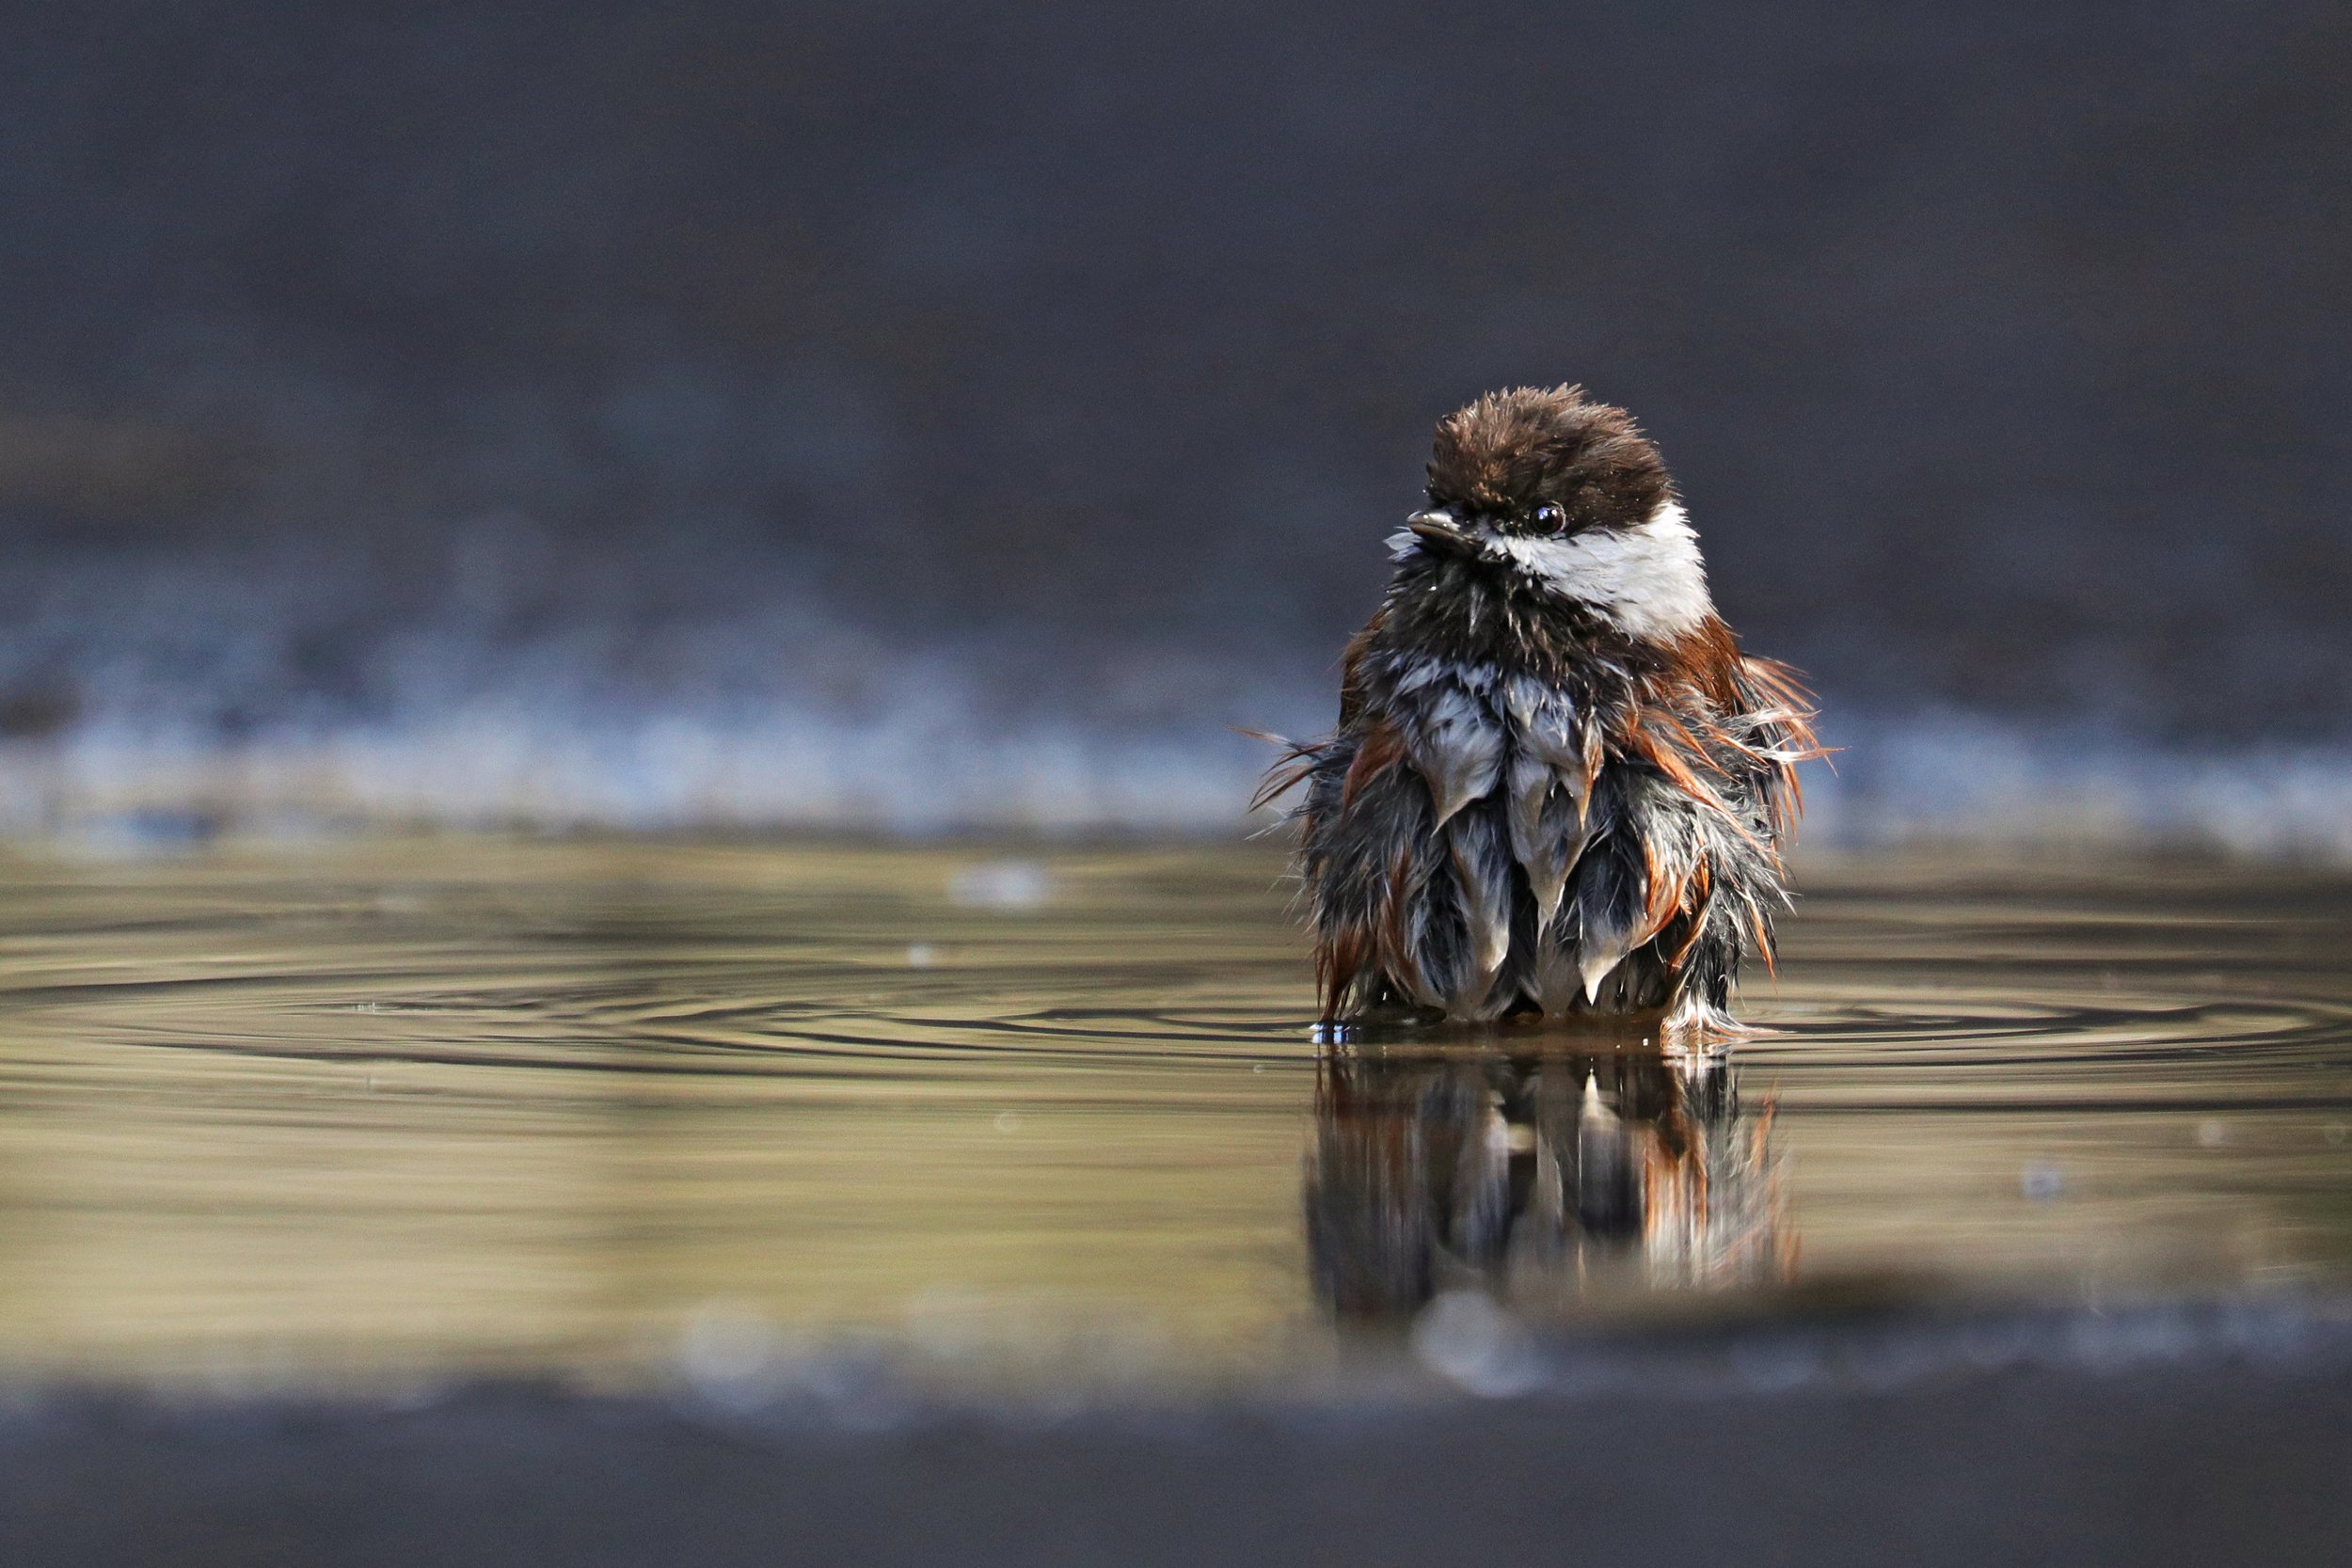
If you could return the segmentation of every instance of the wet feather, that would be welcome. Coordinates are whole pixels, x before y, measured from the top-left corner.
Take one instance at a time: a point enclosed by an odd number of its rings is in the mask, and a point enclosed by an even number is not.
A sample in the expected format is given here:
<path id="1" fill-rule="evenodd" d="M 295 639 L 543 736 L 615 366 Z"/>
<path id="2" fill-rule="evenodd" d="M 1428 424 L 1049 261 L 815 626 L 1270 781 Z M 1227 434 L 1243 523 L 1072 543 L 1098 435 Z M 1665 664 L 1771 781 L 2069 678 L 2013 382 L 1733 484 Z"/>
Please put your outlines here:
<path id="1" fill-rule="evenodd" d="M 1262 800 L 1297 791 L 1300 869 L 1317 937 L 1317 975 L 1327 1019 L 1406 1007 L 1478 1020 L 1518 1008 L 1550 1014 L 1661 1010 L 1670 1022 L 1722 1027 L 1743 955 L 1771 958 L 1771 911 L 1788 906 L 1780 849 L 1801 804 L 1794 765 L 1816 754 L 1808 695 L 1787 668 L 1747 655 L 1713 610 L 1696 545 L 1652 447 L 1621 412 L 1565 388 L 1486 397 L 1441 423 L 1430 472 L 1433 510 L 1391 541 L 1394 575 L 1381 607 L 1345 652 L 1339 728 L 1327 739 L 1288 748 L 1267 778 Z"/>

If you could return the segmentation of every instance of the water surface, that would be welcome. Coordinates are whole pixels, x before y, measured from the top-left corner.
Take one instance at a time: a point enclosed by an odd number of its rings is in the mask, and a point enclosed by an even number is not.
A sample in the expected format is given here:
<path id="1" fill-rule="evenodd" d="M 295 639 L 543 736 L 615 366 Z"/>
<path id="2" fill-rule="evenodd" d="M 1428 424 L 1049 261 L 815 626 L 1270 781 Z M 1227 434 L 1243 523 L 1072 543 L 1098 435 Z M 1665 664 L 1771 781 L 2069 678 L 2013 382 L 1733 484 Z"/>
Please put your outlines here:
<path id="1" fill-rule="evenodd" d="M 483 1370 L 729 1377 L 852 1346 L 924 1366 L 999 1375 L 1231 1376 L 1323 1363 L 1478 1291 L 1522 1315 L 1614 1323 L 1859 1291 L 2121 1302 L 2154 1294 L 2352 1285 L 2352 879 L 2276 868 L 1928 858 L 1809 863 L 1778 978 L 1756 976 L 1746 1011 L 1769 1030 L 1715 1063 L 1672 1062 L 1632 1042 L 1529 1033 L 1315 1047 L 1305 953 L 1271 849 L 1195 846 L 1073 850 L 428 837 L 115 855 L 19 850 L 0 863 L 0 1365 L 100 1378 L 330 1381 Z"/>

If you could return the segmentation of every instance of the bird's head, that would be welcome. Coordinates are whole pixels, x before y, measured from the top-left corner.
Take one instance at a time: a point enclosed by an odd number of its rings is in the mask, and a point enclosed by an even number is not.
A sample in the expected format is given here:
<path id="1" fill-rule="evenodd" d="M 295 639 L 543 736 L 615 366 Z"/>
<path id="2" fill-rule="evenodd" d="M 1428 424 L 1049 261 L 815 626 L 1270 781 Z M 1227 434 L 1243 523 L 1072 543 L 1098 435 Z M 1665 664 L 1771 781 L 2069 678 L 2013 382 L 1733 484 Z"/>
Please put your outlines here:
<path id="1" fill-rule="evenodd" d="M 1632 637 L 1669 641 L 1713 613 L 1697 544 L 1658 451 L 1624 409 L 1589 400 L 1578 387 L 1518 388 L 1487 394 L 1438 421 L 1428 474 L 1428 501 L 1391 541 L 1399 561 L 1463 559 L 1516 578 L 1525 587 L 1597 613 Z"/>

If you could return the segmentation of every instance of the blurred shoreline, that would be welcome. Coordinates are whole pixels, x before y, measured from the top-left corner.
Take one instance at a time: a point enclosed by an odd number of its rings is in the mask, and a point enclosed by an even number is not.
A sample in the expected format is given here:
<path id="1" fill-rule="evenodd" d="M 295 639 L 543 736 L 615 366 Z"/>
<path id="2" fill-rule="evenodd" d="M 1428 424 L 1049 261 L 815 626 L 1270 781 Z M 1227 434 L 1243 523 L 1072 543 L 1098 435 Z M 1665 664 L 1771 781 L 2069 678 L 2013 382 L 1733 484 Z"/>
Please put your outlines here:
<path id="1" fill-rule="evenodd" d="M 393 830 L 818 832 L 917 839 L 971 835 L 1231 837 L 1279 827 L 1276 813 L 1248 814 L 1246 801 L 1274 749 L 1263 739 L 1194 723 L 1138 728 L 1047 717 L 1002 718 L 964 703 L 912 704 L 873 719 L 792 707 L 737 712 L 517 701 L 457 706 L 439 719 L 223 736 L 216 732 L 99 721 L 34 739 L 0 740 L 0 837 L 173 842 L 221 836 L 296 837 Z M 2203 752 L 1952 713 L 1895 720 L 1851 716 L 1830 703 L 1834 765 L 1806 768 L 1806 847 L 1857 853 L 1913 846 L 2077 847 L 2099 852 L 2189 852 L 2352 863 L 2352 747 L 2275 744 Z M 1280 705 L 1310 712 L 1312 698 Z"/>

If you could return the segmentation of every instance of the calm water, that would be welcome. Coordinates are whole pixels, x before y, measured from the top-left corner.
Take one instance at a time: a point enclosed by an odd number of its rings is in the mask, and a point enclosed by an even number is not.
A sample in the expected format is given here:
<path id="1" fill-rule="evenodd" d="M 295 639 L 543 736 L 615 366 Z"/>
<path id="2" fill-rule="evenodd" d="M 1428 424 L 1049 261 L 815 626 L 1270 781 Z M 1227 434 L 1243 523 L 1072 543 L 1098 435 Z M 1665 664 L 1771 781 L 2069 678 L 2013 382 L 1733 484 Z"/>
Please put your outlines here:
<path id="1" fill-rule="evenodd" d="M 419 839 L 117 858 L 16 852 L 0 872 L 0 1359 L 41 1371 L 224 1381 L 364 1379 L 495 1368 L 602 1377 L 746 1375 L 847 1345 L 951 1371 L 1176 1376 L 1313 1364 L 1460 1290 L 1488 1290 L 1520 1313 L 1624 1319 L 1830 1291 L 1949 1291 L 2120 1300 L 2173 1291 L 2352 1284 L 2352 881 L 2279 870 L 1912 860 L 1810 863 L 1779 977 L 1751 987 L 1749 1015 L 1773 1031 L 1699 1069 L 1611 1041 L 1530 1036 L 1315 1048 L 1304 953 L 1270 849 L 1191 847 L 1009 855 L 968 848 Z"/>

